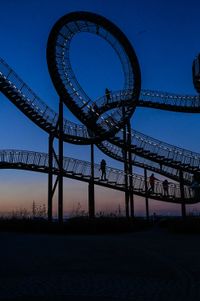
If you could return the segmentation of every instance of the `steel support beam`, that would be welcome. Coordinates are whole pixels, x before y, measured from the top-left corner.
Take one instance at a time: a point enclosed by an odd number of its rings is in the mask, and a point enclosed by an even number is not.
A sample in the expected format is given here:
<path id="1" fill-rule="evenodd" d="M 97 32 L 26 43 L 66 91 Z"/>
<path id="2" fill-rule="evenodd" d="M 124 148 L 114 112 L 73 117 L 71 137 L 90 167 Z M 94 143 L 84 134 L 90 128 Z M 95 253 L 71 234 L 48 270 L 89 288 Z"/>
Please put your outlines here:
<path id="1" fill-rule="evenodd" d="M 58 157 L 53 147 L 54 138 L 53 134 L 49 134 L 49 157 L 48 162 L 49 166 L 48 181 L 48 221 L 52 221 L 52 206 L 53 196 L 58 185 L 58 219 L 59 223 L 63 223 L 63 103 L 61 99 L 60 98 L 59 105 L 59 114 L 58 121 L 56 126 L 56 130 L 58 130 L 58 155 L 59 153 Z M 59 171 L 55 182 L 53 185 L 53 159 L 57 165 Z"/>
<path id="2" fill-rule="evenodd" d="M 124 145 L 123 145 L 124 163 L 124 174 L 125 192 L 125 213 L 127 218 L 129 218 L 129 193 L 128 176 L 128 159 L 127 154 L 128 156 L 127 147 L 127 133 L 126 124 L 123 129 L 123 139 Z"/>
<path id="3" fill-rule="evenodd" d="M 53 135 L 50 134 L 49 137 L 49 145 L 48 150 L 49 154 L 48 163 L 49 167 L 48 178 L 48 221 L 51 222 L 52 220 L 52 205 L 53 195 L 52 191 L 53 185 L 53 174 L 52 170 L 53 166 L 53 142 L 54 138 Z"/>
<path id="4" fill-rule="evenodd" d="M 180 183 L 180 187 L 181 201 L 181 208 L 182 218 L 185 219 L 186 217 L 186 207 L 185 200 L 184 185 L 183 172 L 181 169 L 179 172 Z"/>
<path id="5" fill-rule="evenodd" d="M 133 178 L 132 173 L 133 175 L 132 160 L 131 143 L 131 128 L 130 119 L 127 124 L 128 140 L 128 162 L 129 180 L 129 190 L 130 208 L 130 215 L 133 219 L 134 215 L 134 202 L 133 185 Z"/>
<path id="6" fill-rule="evenodd" d="M 58 219 L 59 223 L 62 223 L 63 221 L 63 102 L 60 98 L 59 105 L 59 146 L 59 166 L 58 185 Z"/>
<path id="7" fill-rule="evenodd" d="M 89 218 L 94 218 L 95 216 L 95 199 L 94 182 L 94 144 L 91 144 L 91 172 L 90 179 L 88 187 L 88 202 L 89 214 Z"/>
<path id="8" fill-rule="evenodd" d="M 146 215 L 146 219 L 149 220 L 149 206 L 148 193 L 148 189 L 147 174 L 147 170 L 148 169 L 144 168 L 144 172 L 145 188 L 145 199 Z"/>

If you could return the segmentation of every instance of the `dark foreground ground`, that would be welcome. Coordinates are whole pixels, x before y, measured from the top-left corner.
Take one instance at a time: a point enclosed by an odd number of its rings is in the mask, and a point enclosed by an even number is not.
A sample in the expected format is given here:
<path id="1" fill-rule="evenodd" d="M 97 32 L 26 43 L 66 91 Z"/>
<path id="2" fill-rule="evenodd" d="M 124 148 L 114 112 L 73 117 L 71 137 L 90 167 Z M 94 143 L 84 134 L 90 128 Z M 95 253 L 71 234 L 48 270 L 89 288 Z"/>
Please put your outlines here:
<path id="1" fill-rule="evenodd" d="M 66 300 L 70 301 L 79 300 L 112 300 L 135 300 L 139 301 L 148 300 L 168 301 L 175 300 L 200 300 L 200 234 L 194 234 L 187 235 L 171 233 L 164 229 L 154 227 L 146 231 L 131 233 L 91 235 L 60 235 L 36 234 L 5 232 L 0 232 L 0 300 Z"/>

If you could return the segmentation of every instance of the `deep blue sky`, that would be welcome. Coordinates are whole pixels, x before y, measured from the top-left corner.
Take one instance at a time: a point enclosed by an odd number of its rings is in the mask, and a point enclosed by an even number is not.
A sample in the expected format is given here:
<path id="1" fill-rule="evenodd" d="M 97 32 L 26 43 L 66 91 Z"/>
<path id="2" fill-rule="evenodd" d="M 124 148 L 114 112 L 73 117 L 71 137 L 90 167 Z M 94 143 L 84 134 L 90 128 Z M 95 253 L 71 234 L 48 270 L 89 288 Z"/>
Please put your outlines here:
<path id="1" fill-rule="evenodd" d="M 83 10 L 97 13 L 106 17 L 116 24 L 127 36 L 136 51 L 140 64 L 142 76 L 142 88 L 189 94 L 195 94 L 192 82 L 191 67 L 194 58 L 200 50 L 200 20 L 199 13 L 200 5 L 198 1 L 151 1 L 143 0 L 133 1 L 127 0 L 89 1 L 66 1 L 12 0 L 6 1 L 0 0 L 0 55 L 47 104 L 57 111 L 58 99 L 48 73 L 46 61 L 46 45 L 49 33 L 55 22 L 63 15 L 72 11 Z M 88 93 L 95 98 L 102 95 L 106 86 L 114 90 L 121 88 L 123 79 L 120 65 L 112 49 L 103 41 L 98 38 L 82 34 L 73 39 L 71 54 L 72 64 L 80 82 Z M 200 120 L 200 115 L 167 112 L 145 109 L 137 109 L 132 118 L 132 127 L 140 131 L 167 142 L 196 151 L 200 152 L 199 128 Z M 47 135 L 34 125 L 13 106 L 2 94 L 0 116 L 1 120 L 0 133 L 0 148 L 14 148 L 41 151 L 47 151 Z M 7 171 L 1 170 L 0 175 L 1 200 L 4 209 L 31 204 L 33 199 L 39 202 L 46 202 L 46 176 L 24 172 Z M 73 207 L 72 201 L 76 204 L 79 200 L 85 207 L 87 196 L 87 185 L 72 181 L 66 181 L 66 203 Z M 65 155 L 85 159 L 89 158 L 89 147 L 73 146 L 66 144 L 65 149 Z M 122 194 L 115 192 L 110 193 L 106 190 L 104 200 L 104 210 L 111 200 L 117 205 L 122 200 Z M 106 157 L 107 162 L 113 166 L 120 167 L 120 164 Z M 161 205 L 157 202 L 153 202 L 152 210 L 156 210 Z M 96 151 L 96 162 L 99 162 L 103 155 Z M 76 120 L 70 113 L 66 111 L 66 119 Z M 166 211 L 173 211 L 174 206 L 165 204 Z M 101 199 L 97 193 L 97 202 L 101 205 Z M 73 192 L 74 186 L 77 193 Z M 102 189 L 96 189 L 102 193 Z"/>

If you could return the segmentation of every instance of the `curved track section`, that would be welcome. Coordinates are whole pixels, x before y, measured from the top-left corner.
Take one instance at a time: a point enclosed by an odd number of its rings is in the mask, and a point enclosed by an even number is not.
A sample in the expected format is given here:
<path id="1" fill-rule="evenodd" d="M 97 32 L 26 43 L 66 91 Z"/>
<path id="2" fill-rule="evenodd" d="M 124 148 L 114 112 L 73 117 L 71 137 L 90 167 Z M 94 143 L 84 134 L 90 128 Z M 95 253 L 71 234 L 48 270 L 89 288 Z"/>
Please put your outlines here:
<path id="1" fill-rule="evenodd" d="M 200 96 L 198 95 L 184 95 L 178 94 L 159 91 L 143 90 L 142 89 L 140 96 L 140 100 L 138 104 L 139 107 L 148 107 L 150 108 L 166 110 L 178 112 L 193 113 L 200 113 Z"/>
<path id="2" fill-rule="evenodd" d="M 143 89 L 140 94 L 140 98 L 137 104 L 137 107 L 143 107 L 157 109 L 172 111 L 176 112 L 193 113 L 200 113 L 200 96 L 198 95 L 184 95 L 166 92 L 149 90 L 145 90 Z M 104 102 L 101 103 L 102 107 L 101 110 L 102 112 L 107 110 L 107 108 L 112 109 L 116 104 L 116 100 L 115 96 L 116 92 L 114 92 L 109 95 L 111 95 L 109 104 L 106 105 L 106 100 L 104 97 Z M 123 93 L 128 93 L 128 90 L 123 90 L 125 91 L 121 91 L 122 96 L 123 98 Z"/>
<path id="3" fill-rule="evenodd" d="M 19 109 L 30 119 L 41 128 L 48 133 L 52 133 L 58 138 L 57 122 L 58 124 L 58 114 L 46 105 L 23 81 L 5 62 L 4 60 L 0 59 L 0 89 L 3 94 Z M 132 153 L 147 160 L 155 162 L 148 165 L 158 164 L 168 168 L 166 176 L 169 176 L 174 174 L 170 169 L 178 170 L 180 169 L 190 173 L 200 173 L 200 154 L 189 151 L 163 142 L 133 130 L 131 131 L 132 141 Z M 79 125 L 64 119 L 64 141 L 77 144 L 91 144 L 91 139 L 87 129 L 84 125 Z M 123 161 L 123 156 L 122 152 L 123 146 L 123 133 L 121 130 L 117 135 L 108 141 L 105 141 L 98 145 L 102 151 L 113 158 L 118 160 Z M 134 160 L 134 164 L 136 164 L 137 160 Z"/>
<path id="4" fill-rule="evenodd" d="M 141 82 L 139 64 L 135 53 L 130 43 L 127 38 L 118 27 L 104 17 L 93 13 L 85 12 L 74 12 L 66 15 L 59 19 L 53 27 L 50 33 L 47 46 L 47 62 L 51 78 L 57 92 L 61 99 L 76 117 L 92 131 L 92 136 L 96 136 L 96 140 L 104 140 L 109 137 L 111 137 L 116 133 L 127 123 L 134 111 L 139 98 Z M 117 54 L 121 63 L 124 74 L 124 88 L 125 92 L 118 93 L 119 97 L 118 99 L 115 94 L 111 98 L 115 100 L 115 105 L 111 113 L 107 115 L 107 109 L 105 105 L 103 112 L 98 102 L 93 102 L 79 84 L 72 69 L 70 61 L 70 45 L 74 36 L 83 32 L 91 33 L 103 39 L 108 42 Z M 110 103 L 110 94 L 109 101 Z"/>
<path id="5" fill-rule="evenodd" d="M 155 162 L 159 163 L 159 164 L 168 166 L 183 170 L 184 171 L 192 173 L 200 173 L 200 154 L 184 149 L 174 146 L 151 137 L 143 134 L 134 130 L 131 130 L 131 152 L 137 155 Z M 118 146 L 123 149 L 123 133 L 120 131 L 110 142 Z"/>
<path id="6" fill-rule="evenodd" d="M 57 127 L 58 121 L 58 114 L 45 104 L 33 91 L 15 72 L 3 59 L 0 59 L 0 91 L 23 113 L 31 120 L 42 129 L 46 131 L 47 133 L 52 134 L 58 138 L 58 131 Z M 64 141 L 77 144 L 90 144 L 91 140 L 86 127 L 85 126 L 76 124 L 67 120 L 64 120 Z"/>
<path id="7" fill-rule="evenodd" d="M 155 162 L 140 156 L 136 155 L 133 152 L 132 157 L 132 165 L 136 167 L 143 168 L 141 169 L 145 168 L 148 170 L 159 174 L 178 182 L 180 181 L 180 171 L 179 167 L 176 168 Z M 124 162 L 123 154 L 123 150 L 119 147 L 110 143 L 111 142 L 105 141 L 102 143 L 97 145 L 100 150 L 108 156 L 112 158 L 121 162 Z M 191 185 L 193 179 L 193 175 L 192 174 L 188 172 L 184 172 L 183 174 L 184 180 L 185 185 Z"/>
<path id="8" fill-rule="evenodd" d="M 48 154 L 38 152 L 17 150 L 0 150 L 0 169 L 19 169 L 47 173 L 49 172 L 48 159 Z M 64 167 L 63 174 L 65 177 L 86 182 L 89 182 L 90 178 L 90 171 L 91 169 L 90 162 L 85 161 L 67 157 L 64 157 Z M 97 164 L 95 164 L 94 169 L 94 181 L 96 185 L 98 185 L 114 189 L 116 190 L 125 191 L 124 177 L 125 173 L 121 170 L 108 167 L 106 171 L 107 177 L 106 181 L 101 180 L 100 170 L 99 172 L 100 166 Z M 155 181 L 155 188 L 154 193 L 149 193 L 148 196 L 152 199 L 164 201 L 174 203 L 181 203 L 180 192 L 180 186 L 170 182 L 169 189 L 169 197 L 163 195 L 163 189 L 161 181 Z M 133 193 L 139 196 L 146 196 L 145 187 L 145 181 L 142 176 L 137 174 L 132 174 L 133 184 Z M 184 186 L 185 194 L 185 202 L 188 204 L 192 204 L 198 201 L 194 199 L 193 194 L 189 187 Z M 59 169 L 57 165 L 57 162 L 54 158 L 53 165 L 53 172 L 56 176 L 59 172 Z"/>

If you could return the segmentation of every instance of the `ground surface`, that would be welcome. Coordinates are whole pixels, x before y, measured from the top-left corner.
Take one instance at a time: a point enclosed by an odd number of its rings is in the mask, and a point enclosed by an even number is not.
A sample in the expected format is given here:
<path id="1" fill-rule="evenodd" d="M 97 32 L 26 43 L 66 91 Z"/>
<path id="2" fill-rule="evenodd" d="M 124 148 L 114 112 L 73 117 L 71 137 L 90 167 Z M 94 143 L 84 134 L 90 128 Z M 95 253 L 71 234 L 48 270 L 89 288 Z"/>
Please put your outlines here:
<path id="1" fill-rule="evenodd" d="M 171 234 L 161 229 L 153 229 L 148 231 L 130 234 L 89 236 L 84 235 L 80 236 L 44 235 L 12 233 L 0 233 L 0 300 L 66 300 L 71 301 L 84 300 L 134 300 L 140 301 L 165 300 L 200 300 L 200 235 L 189 235 Z"/>

